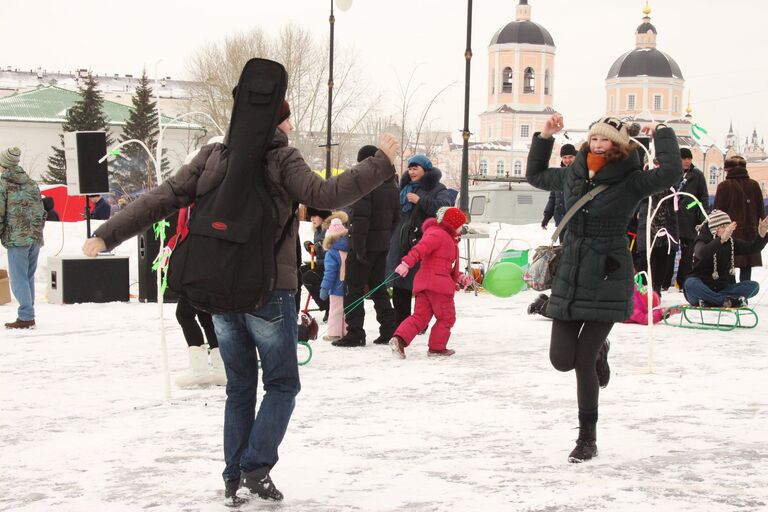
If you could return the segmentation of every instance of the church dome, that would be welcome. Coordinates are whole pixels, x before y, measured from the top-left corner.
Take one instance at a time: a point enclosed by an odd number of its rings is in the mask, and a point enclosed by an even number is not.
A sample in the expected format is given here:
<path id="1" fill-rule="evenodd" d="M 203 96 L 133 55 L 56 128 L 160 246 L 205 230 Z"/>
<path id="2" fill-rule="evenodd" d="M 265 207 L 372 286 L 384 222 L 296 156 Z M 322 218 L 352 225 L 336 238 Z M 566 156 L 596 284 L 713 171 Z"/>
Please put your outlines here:
<path id="1" fill-rule="evenodd" d="M 529 44 L 555 46 L 553 39 L 549 32 L 542 26 L 534 22 L 526 20 L 518 20 L 509 23 L 497 31 L 493 37 L 490 44 Z"/>
<path id="2" fill-rule="evenodd" d="M 609 79 L 613 78 L 647 76 L 673 78 L 684 79 L 679 66 L 672 57 L 665 53 L 654 48 L 637 48 L 624 54 L 617 59 L 611 67 L 606 78 Z"/>
<path id="3" fill-rule="evenodd" d="M 637 27 L 636 33 L 639 34 L 646 34 L 649 30 L 653 32 L 655 34 L 657 34 L 657 31 L 654 25 L 649 22 L 644 22 Z"/>

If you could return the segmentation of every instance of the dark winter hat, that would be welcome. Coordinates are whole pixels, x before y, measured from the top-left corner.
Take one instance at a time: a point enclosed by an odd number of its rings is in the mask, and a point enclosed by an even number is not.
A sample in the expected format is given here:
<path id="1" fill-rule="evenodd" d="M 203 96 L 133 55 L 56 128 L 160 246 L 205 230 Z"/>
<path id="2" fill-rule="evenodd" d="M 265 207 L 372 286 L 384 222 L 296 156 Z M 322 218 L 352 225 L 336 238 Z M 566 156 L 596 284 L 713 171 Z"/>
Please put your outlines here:
<path id="1" fill-rule="evenodd" d="M 12 147 L 4 150 L 0 153 L 0 167 L 8 169 L 15 167 L 19 164 L 20 160 L 21 150 L 17 147 Z"/>
<path id="2" fill-rule="evenodd" d="M 728 214 L 722 211 L 717 209 L 713 209 L 710 213 L 708 219 L 708 226 L 710 231 L 714 235 L 719 227 L 730 224 L 732 221 Z"/>
<path id="3" fill-rule="evenodd" d="M 366 145 L 361 147 L 358 153 L 357 158 L 357 162 L 361 162 L 367 158 L 375 155 L 378 149 L 375 145 Z"/>
<path id="4" fill-rule="evenodd" d="M 436 219 L 439 224 L 447 224 L 457 231 L 468 221 L 463 211 L 455 207 L 441 207 L 437 212 Z"/>
<path id="5" fill-rule="evenodd" d="M 607 138 L 617 145 L 628 146 L 630 141 L 629 140 L 628 128 L 626 124 L 614 117 L 604 117 L 593 123 L 590 127 L 588 135 L 588 139 L 595 135 L 598 135 Z"/>
<path id="6" fill-rule="evenodd" d="M 692 159 L 693 157 L 691 150 L 688 148 L 680 148 L 680 154 L 681 158 L 686 159 L 684 158 Z"/>
<path id="7" fill-rule="evenodd" d="M 575 156 L 577 155 L 577 151 L 573 144 L 565 144 L 561 147 L 560 152 L 560 157 L 569 156 Z"/>
<path id="8" fill-rule="evenodd" d="M 285 99 L 281 106 L 279 116 L 279 123 L 281 123 L 290 117 L 291 113 L 290 108 L 288 103 Z"/>
<path id="9" fill-rule="evenodd" d="M 421 166 L 425 171 L 429 171 L 434 167 L 431 161 L 426 155 L 422 154 L 418 154 L 411 157 L 408 161 L 408 167 L 415 165 Z"/>
<path id="10" fill-rule="evenodd" d="M 327 210 L 323 210 L 317 209 L 311 207 L 307 207 L 307 217 L 319 216 L 320 217 L 324 220 L 331 215 L 331 211 Z"/>

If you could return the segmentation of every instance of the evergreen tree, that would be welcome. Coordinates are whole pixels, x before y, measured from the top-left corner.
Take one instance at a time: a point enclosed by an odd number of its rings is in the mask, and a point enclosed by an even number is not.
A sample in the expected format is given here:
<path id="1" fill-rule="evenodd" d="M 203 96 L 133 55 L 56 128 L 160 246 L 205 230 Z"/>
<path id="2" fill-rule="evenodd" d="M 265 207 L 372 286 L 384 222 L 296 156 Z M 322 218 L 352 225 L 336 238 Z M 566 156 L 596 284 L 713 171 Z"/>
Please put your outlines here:
<path id="1" fill-rule="evenodd" d="M 89 73 L 79 91 L 81 98 L 66 112 L 65 121 L 62 127 L 63 132 L 84 131 L 107 131 L 107 147 L 111 145 L 113 141 L 109 132 L 108 120 L 103 109 L 104 98 L 101 92 L 97 89 L 98 83 L 94 77 Z M 60 137 L 60 147 L 52 146 L 54 154 L 48 158 L 48 171 L 42 176 L 44 183 L 51 184 L 66 183 L 66 164 L 64 146 L 64 138 L 63 133 Z"/>
<path id="2" fill-rule="evenodd" d="M 135 139 L 144 143 L 154 158 L 157 146 L 159 130 L 156 103 L 153 99 L 153 91 L 149 83 L 149 79 L 144 71 L 135 90 L 129 115 L 119 142 Z M 151 159 L 144 148 L 134 142 L 121 147 L 121 157 L 116 159 L 113 163 L 115 170 L 111 177 L 116 183 L 118 190 L 131 194 L 141 190 L 151 188 L 156 185 L 156 172 Z M 167 159 L 163 156 L 162 163 L 162 170 L 166 171 L 169 166 Z"/>

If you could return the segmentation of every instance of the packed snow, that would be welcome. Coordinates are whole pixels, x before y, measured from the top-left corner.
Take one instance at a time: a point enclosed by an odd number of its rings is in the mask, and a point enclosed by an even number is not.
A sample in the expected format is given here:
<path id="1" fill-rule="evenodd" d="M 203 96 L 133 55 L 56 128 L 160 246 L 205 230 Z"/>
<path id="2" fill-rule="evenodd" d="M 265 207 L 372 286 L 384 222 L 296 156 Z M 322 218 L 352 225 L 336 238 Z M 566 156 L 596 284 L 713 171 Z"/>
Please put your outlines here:
<path id="1" fill-rule="evenodd" d="M 577 433 L 575 374 L 555 371 L 548 361 L 550 321 L 525 314 L 537 292 L 525 291 L 505 300 L 482 292 L 456 295 L 458 318 L 449 346 L 458 352 L 449 359 L 426 358 L 426 336 L 416 337 L 404 361 L 394 360 L 388 346 L 340 349 L 320 340 L 311 343 L 315 357 L 301 371 L 303 387 L 272 478 L 287 498 L 277 505 L 252 499 L 241 510 L 320 511 L 737 511 L 768 509 L 768 400 L 764 391 L 768 341 L 764 325 L 727 332 L 689 330 L 658 324 L 649 337 L 647 326 L 616 324 L 611 334 L 611 383 L 601 394 L 598 440 L 599 457 L 585 464 L 567 463 Z M 222 436 L 224 388 L 177 389 L 165 400 L 158 304 L 141 302 L 59 305 L 46 301 L 48 256 L 77 256 L 85 235 L 84 223 L 48 223 L 37 275 L 37 329 L 29 331 L 1 331 L 0 510 L 17 511 L 203 511 L 224 510 Z M 187 367 L 186 345 L 174 316 L 174 304 L 165 304 L 163 314 L 172 379 Z M 551 233 L 531 226 L 505 226 L 495 239 L 494 257 L 510 237 L 510 247 L 543 244 Z M 761 317 L 768 318 L 768 270 L 759 267 L 752 272 L 763 289 L 750 303 Z M 138 294 L 136 240 L 128 240 L 114 252 L 131 257 L 131 294 Z M 499 225 L 489 225 L 489 238 L 471 242 L 473 260 L 487 260 Z M 368 340 L 378 335 L 371 303 L 366 301 Z M 0 306 L 3 322 L 15 319 L 16 303 Z M 683 295 L 672 290 L 661 298 L 664 305 L 680 303 Z M 0 268 L 7 268 L 7 255 L 2 251 Z"/>

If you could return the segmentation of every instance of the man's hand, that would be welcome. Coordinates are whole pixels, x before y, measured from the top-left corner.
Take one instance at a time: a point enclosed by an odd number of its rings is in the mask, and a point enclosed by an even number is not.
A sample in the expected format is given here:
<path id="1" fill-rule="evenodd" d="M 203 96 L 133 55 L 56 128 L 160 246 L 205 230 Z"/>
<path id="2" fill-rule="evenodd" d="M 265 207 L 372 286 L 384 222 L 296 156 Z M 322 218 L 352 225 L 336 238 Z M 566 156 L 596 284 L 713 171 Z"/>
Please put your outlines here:
<path id="1" fill-rule="evenodd" d="M 381 136 L 378 147 L 390 159 L 390 163 L 394 163 L 396 155 L 400 148 L 399 144 L 395 137 L 388 133 L 385 133 Z"/>
<path id="2" fill-rule="evenodd" d="M 564 122 L 563 117 L 560 113 L 555 113 L 546 121 L 544 129 L 540 133 L 541 137 L 545 138 L 549 138 L 556 133 L 560 132 L 564 126 Z"/>
<path id="3" fill-rule="evenodd" d="M 543 230 L 547 230 L 547 226 L 546 224 L 542 224 L 541 227 Z"/>
<path id="4" fill-rule="evenodd" d="M 90 257 L 96 257 L 100 252 L 104 252 L 106 249 L 106 245 L 103 239 L 97 237 L 93 237 L 86 240 L 82 247 L 83 254 Z"/>
<path id="5" fill-rule="evenodd" d="M 304 242 L 304 247 L 307 252 L 311 253 L 314 246 L 314 244 L 310 241 L 308 240 Z"/>
<path id="6" fill-rule="evenodd" d="M 415 204 L 419 202 L 420 198 L 417 194 L 410 192 L 406 195 L 407 200 L 411 203 Z"/>
<path id="7" fill-rule="evenodd" d="M 325 289 L 326 288 L 321 288 L 319 294 L 320 299 L 325 301 L 329 299 L 329 290 Z"/>
<path id="8" fill-rule="evenodd" d="M 467 273 L 465 273 L 460 276 L 460 280 L 459 283 L 465 288 L 475 283 L 475 281 L 474 276 L 471 275 Z"/>
<path id="9" fill-rule="evenodd" d="M 768 217 L 764 217 L 759 223 L 758 228 L 758 233 L 761 238 L 765 238 L 766 234 L 768 234 Z"/>

